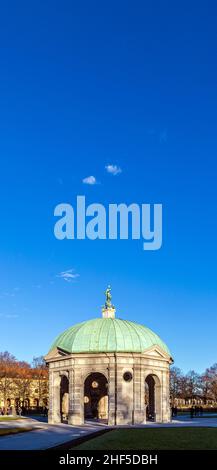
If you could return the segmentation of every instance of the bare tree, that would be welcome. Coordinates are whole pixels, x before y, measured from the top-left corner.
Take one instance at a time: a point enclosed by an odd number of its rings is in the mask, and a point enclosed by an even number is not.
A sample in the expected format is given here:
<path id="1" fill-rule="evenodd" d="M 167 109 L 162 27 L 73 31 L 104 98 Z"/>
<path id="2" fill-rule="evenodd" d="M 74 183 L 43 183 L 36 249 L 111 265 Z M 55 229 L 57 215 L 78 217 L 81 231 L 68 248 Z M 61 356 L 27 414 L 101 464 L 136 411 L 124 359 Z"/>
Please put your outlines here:
<path id="1" fill-rule="evenodd" d="M 30 394 L 32 377 L 32 372 L 29 364 L 25 362 L 18 362 L 18 366 L 16 372 L 16 376 L 14 380 L 14 382 L 16 386 L 17 392 L 17 396 L 22 403 L 25 404 L 25 400 L 27 400 Z"/>
<path id="2" fill-rule="evenodd" d="M 33 371 L 32 369 L 34 379 L 37 380 L 38 390 L 39 406 L 43 406 L 44 404 L 43 400 L 45 396 L 48 396 L 48 370 L 45 362 L 43 356 L 39 356 L 41 357 L 35 357 L 34 356 L 32 366 L 33 364 Z"/>
<path id="3" fill-rule="evenodd" d="M 214 364 L 214 365 L 209 368 L 207 368 L 201 378 L 202 382 L 203 392 L 206 399 L 211 398 L 213 398 L 216 402 L 217 400 L 217 363 Z"/>
<path id="4" fill-rule="evenodd" d="M 33 369 L 47 369 L 46 363 L 43 357 L 44 356 L 41 356 L 37 357 L 33 357 L 32 366 Z"/>
<path id="5" fill-rule="evenodd" d="M 1 392 L 3 399 L 5 412 L 7 409 L 7 404 L 8 406 L 7 399 L 10 398 L 10 397 L 14 390 L 14 378 L 16 377 L 17 369 L 17 363 L 16 358 L 7 351 L 0 353 L 0 394 Z"/>
<path id="6" fill-rule="evenodd" d="M 175 367 L 172 367 L 170 371 L 170 394 L 172 403 L 174 403 L 175 398 L 177 398 L 181 397 L 181 383 L 183 376 L 182 372 L 179 368 Z"/>
<path id="7" fill-rule="evenodd" d="M 193 370 L 190 370 L 186 376 L 186 392 L 184 392 L 188 395 L 186 396 L 193 397 L 196 395 L 202 395 L 202 391 L 201 376 Z"/>

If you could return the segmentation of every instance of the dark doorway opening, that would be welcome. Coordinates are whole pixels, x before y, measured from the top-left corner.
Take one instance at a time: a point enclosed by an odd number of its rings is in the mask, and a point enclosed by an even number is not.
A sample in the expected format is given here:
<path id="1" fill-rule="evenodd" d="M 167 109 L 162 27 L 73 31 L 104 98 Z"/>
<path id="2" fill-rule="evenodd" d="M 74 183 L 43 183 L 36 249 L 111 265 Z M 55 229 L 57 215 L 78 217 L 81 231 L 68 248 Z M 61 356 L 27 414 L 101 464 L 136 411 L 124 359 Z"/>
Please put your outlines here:
<path id="1" fill-rule="evenodd" d="M 146 420 L 149 421 L 156 421 L 155 401 L 155 381 L 152 375 L 148 375 L 146 378 L 145 383 L 145 394 L 146 414 Z"/>
<path id="2" fill-rule="evenodd" d="M 60 387 L 60 408 L 61 422 L 66 423 L 68 422 L 68 418 L 69 402 L 69 382 L 67 377 L 66 376 L 62 376 L 61 378 Z"/>
<path id="3" fill-rule="evenodd" d="M 102 421 L 106 423 L 108 420 L 108 383 L 106 377 L 101 373 L 91 373 L 86 379 L 84 383 L 84 420 L 98 420 Z"/>

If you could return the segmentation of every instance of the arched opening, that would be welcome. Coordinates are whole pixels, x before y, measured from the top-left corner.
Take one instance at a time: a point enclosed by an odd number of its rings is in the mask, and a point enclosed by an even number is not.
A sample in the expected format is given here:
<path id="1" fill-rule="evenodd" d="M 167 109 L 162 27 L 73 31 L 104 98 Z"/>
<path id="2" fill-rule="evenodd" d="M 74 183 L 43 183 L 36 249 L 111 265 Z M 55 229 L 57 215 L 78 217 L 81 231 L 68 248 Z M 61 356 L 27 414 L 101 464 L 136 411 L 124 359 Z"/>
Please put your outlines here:
<path id="1" fill-rule="evenodd" d="M 84 383 L 84 419 L 89 419 L 102 420 L 107 422 L 108 418 L 108 383 L 106 377 L 101 373 L 91 373 L 86 379 Z"/>
<path id="2" fill-rule="evenodd" d="M 61 377 L 60 388 L 60 410 L 61 422 L 67 423 L 68 421 L 69 401 L 69 381 L 68 379 L 65 375 Z"/>
<path id="3" fill-rule="evenodd" d="M 159 378 L 154 374 L 150 374 L 146 377 L 145 382 L 145 394 L 146 416 L 146 420 L 149 421 L 161 421 L 161 386 Z"/>
<path id="4" fill-rule="evenodd" d="M 38 398 L 34 398 L 33 404 L 35 405 L 33 405 L 35 410 L 37 410 L 39 406 L 39 399 Z"/>
<path id="5" fill-rule="evenodd" d="M 28 410 L 30 406 L 30 402 L 29 398 L 26 398 L 23 403 L 23 406 Z"/>
<path id="6" fill-rule="evenodd" d="M 15 407 L 17 410 L 19 406 L 20 408 L 20 398 L 15 398 Z"/>

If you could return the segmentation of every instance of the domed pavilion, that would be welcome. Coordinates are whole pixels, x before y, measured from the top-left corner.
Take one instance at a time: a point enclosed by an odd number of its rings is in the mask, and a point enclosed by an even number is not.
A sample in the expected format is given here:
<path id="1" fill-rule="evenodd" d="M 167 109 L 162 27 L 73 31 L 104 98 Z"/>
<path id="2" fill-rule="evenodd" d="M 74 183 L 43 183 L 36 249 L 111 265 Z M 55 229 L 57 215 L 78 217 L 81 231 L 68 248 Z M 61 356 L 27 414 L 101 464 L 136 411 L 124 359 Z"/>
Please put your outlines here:
<path id="1" fill-rule="evenodd" d="M 173 360 L 167 346 L 158 335 L 148 328 L 132 321 L 115 318 L 115 309 L 111 301 L 111 290 L 109 286 L 106 291 L 106 301 L 102 311 L 102 318 L 98 318 L 76 324 L 59 335 L 55 340 L 45 358 L 49 368 L 49 423 L 56 423 L 67 422 L 74 425 L 81 425 L 87 420 L 101 420 L 109 425 L 132 424 L 144 423 L 148 420 L 160 422 L 170 422 L 169 381 L 169 368 Z"/>

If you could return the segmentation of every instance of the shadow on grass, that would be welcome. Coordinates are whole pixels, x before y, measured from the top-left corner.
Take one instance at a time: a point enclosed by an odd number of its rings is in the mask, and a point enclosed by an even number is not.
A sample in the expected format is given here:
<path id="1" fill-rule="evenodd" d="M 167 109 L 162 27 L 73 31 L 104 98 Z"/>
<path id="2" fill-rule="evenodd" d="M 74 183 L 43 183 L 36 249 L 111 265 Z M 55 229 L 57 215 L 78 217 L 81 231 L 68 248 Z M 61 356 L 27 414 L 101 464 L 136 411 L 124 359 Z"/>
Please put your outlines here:
<path id="1" fill-rule="evenodd" d="M 204 427 L 193 428 L 187 427 L 189 428 L 176 428 L 140 429 L 119 429 L 111 431 L 108 433 L 85 442 L 73 448 L 73 450 L 145 450 L 217 450 L 217 428 L 202 428 Z"/>

